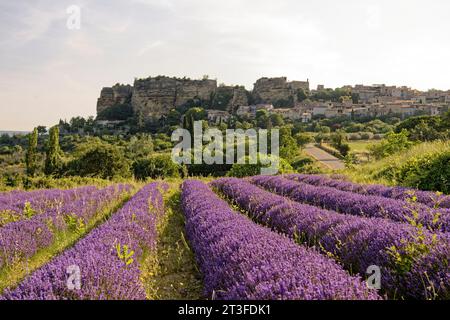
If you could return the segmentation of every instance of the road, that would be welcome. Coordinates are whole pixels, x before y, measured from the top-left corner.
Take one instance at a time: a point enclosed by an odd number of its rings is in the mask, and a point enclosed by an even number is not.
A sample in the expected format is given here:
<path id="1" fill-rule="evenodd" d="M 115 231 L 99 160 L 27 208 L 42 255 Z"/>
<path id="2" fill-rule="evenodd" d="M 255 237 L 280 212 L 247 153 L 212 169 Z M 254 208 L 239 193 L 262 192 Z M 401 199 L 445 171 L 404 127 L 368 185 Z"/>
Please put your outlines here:
<path id="1" fill-rule="evenodd" d="M 345 164 L 341 160 L 330 154 L 319 148 L 318 148 L 312 144 L 308 144 L 304 149 L 305 153 L 314 158 L 318 161 L 322 163 L 331 169 L 336 170 L 343 169 L 345 168 Z"/>

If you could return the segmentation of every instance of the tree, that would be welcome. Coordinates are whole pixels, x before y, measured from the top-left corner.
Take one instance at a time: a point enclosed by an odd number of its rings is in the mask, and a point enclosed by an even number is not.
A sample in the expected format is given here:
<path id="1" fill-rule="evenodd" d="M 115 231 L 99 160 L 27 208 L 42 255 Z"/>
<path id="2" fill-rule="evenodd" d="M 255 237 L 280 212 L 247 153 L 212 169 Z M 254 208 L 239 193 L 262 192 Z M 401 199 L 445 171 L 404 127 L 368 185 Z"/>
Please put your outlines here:
<path id="1" fill-rule="evenodd" d="M 284 125 L 284 121 L 283 117 L 279 114 L 271 114 L 270 117 L 271 123 L 272 121 L 273 126 L 282 126 Z"/>
<path id="2" fill-rule="evenodd" d="M 292 135 L 291 127 L 287 126 L 283 126 L 285 127 L 280 128 L 279 137 L 280 135 L 280 146 L 279 155 L 280 157 L 285 159 L 289 162 L 293 160 L 298 153 L 298 149 L 296 141 Z"/>
<path id="3" fill-rule="evenodd" d="M 62 165 L 61 155 L 61 151 L 59 143 L 59 126 L 53 126 L 49 131 L 49 140 L 46 155 L 45 166 L 44 170 L 45 174 L 49 175 L 53 174 L 61 169 Z"/>
<path id="4" fill-rule="evenodd" d="M 347 139 L 347 136 L 345 132 L 341 130 L 338 130 L 338 131 L 332 134 L 330 138 L 332 146 L 338 150 L 344 157 L 347 156 L 350 150 L 350 146 L 346 143 Z"/>
<path id="5" fill-rule="evenodd" d="M 267 110 L 262 109 L 257 111 L 256 112 L 256 123 L 259 128 L 261 128 L 265 129 L 268 127 L 270 118 Z"/>
<path id="6" fill-rule="evenodd" d="M 107 108 L 103 110 L 98 114 L 97 119 L 100 120 L 108 120 L 112 121 L 117 120 L 126 120 L 131 118 L 134 114 L 133 108 L 132 108 L 131 104 L 125 103 L 123 104 L 117 104 Z"/>
<path id="7" fill-rule="evenodd" d="M 296 140 L 298 146 L 302 148 L 303 148 L 307 145 L 306 144 L 313 142 L 313 139 L 310 134 L 306 133 L 298 132 L 294 137 Z"/>
<path id="8" fill-rule="evenodd" d="M 387 134 L 385 138 L 378 144 L 370 145 L 368 149 L 373 156 L 378 159 L 382 158 L 407 149 L 414 144 L 408 140 L 408 133 L 406 129 L 403 129 L 400 133 L 396 133 L 392 132 Z"/>
<path id="9" fill-rule="evenodd" d="M 46 133 L 47 131 L 46 127 L 45 126 L 41 126 L 41 125 L 37 127 L 38 135 L 40 136 Z"/>
<path id="10" fill-rule="evenodd" d="M 97 144 L 89 149 L 78 158 L 72 161 L 69 165 L 69 173 L 72 175 L 96 177 L 107 179 L 115 177 L 129 177 L 130 175 L 129 164 L 122 150 L 115 146 L 104 144 Z"/>
<path id="11" fill-rule="evenodd" d="M 28 176 L 32 177 L 35 175 L 37 168 L 37 150 L 38 136 L 38 132 L 37 128 L 34 128 L 33 132 L 29 135 L 29 139 L 28 148 L 25 161 L 26 163 L 26 171 Z"/>
<path id="12" fill-rule="evenodd" d="M 131 137 L 129 142 L 126 147 L 127 155 L 127 157 L 131 159 L 136 158 L 140 158 L 148 156 L 153 152 L 153 142 L 151 136 L 146 134 L 142 134 Z"/>
<path id="13" fill-rule="evenodd" d="M 132 166 L 134 175 L 136 179 L 143 180 L 150 178 L 156 179 L 158 178 L 179 177 L 182 167 L 178 164 L 174 162 L 169 154 L 160 154 L 162 155 L 157 155 L 146 158 L 140 159 L 135 161 Z"/>

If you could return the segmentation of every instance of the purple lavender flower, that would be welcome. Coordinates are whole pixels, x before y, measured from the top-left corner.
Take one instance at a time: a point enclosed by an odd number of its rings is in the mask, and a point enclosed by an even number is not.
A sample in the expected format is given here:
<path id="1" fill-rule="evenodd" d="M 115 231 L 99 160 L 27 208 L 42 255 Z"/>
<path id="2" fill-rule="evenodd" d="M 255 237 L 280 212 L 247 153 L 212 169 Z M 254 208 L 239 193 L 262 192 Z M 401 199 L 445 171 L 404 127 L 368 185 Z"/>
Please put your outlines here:
<path id="1" fill-rule="evenodd" d="M 333 261 L 315 251 L 296 244 L 291 240 L 255 223 L 231 209 L 226 202 L 218 198 L 206 185 L 199 181 L 187 180 L 182 185 L 182 207 L 186 217 L 186 232 L 195 253 L 197 261 L 204 276 L 205 293 L 211 297 L 219 299 L 303 299 L 307 300 L 326 299 L 381 299 L 376 292 L 367 288 L 359 277 L 352 277 Z"/>
<path id="2" fill-rule="evenodd" d="M 111 186 L 100 190 L 96 189 L 86 188 L 78 190 L 76 197 L 68 197 L 66 203 L 61 203 L 56 206 L 49 207 L 45 213 L 37 214 L 29 218 L 7 224 L 0 229 L 0 270 L 10 264 L 22 261 L 30 258 L 40 250 L 52 244 L 55 238 L 55 234 L 72 228 L 81 230 L 95 215 L 99 210 L 103 208 L 112 201 L 119 198 L 123 192 L 129 190 L 130 187 L 126 185 L 120 185 L 116 186 Z"/>
<path id="3" fill-rule="evenodd" d="M 310 184 L 295 181 L 287 179 L 281 176 L 258 176 L 252 178 L 252 182 L 278 194 L 299 202 L 313 205 L 346 214 L 369 217 L 376 217 L 389 219 L 394 221 L 410 223 L 412 220 L 423 225 L 432 230 L 438 230 L 446 232 L 450 231 L 450 212 L 445 209 L 437 209 L 431 208 L 420 203 L 411 203 L 406 201 L 376 196 L 366 195 L 340 190 L 330 187 L 315 186 Z"/>
<path id="4" fill-rule="evenodd" d="M 413 265 L 407 270 L 399 270 L 403 265 L 399 266 L 388 249 L 394 246 L 400 249 L 399 253 L 405 254 L 405 243 L 417 243 L 417 230 L 413 226 L 378 218 L 365 218 L 356 216 L 346 215 L 291 201 L 283 197 L 266 191 L 244 180 L 233 178 L 215 180 L 211 184 L 236 204 L 246 211 L 254 220 L 270 227 L 278 232 L 282 232 L 311 246 L 316 246 L 337 259 L 347 269 L 365 276 L 368 267 L 375 264 L 381 268 L 382 280 L 382 290 L 392 297 L 421 298 L 447 298 L 450 294 L 450 277 L 448 260 L 450 256 L 450 242 L 448 237 L 441 235 L 435 240 L 430 232 L 425 232 L 423 242 L 429 251 L 415 258 Z M 273 178 L 268 177 L 255 177 L 250 180 L 260 182 Z M 282 181 L 273 179 L 281 189 L 283 185 Z"/>
<path id="5" fill-rule="evenodd" d="M 140 261 L 145 254 L 156 247 L 156 222 L 164 213 L 163 199 L 158 183 L 152 183 L 142 189 L 104 224 L 95 229 L 73 247 L 61 254 L 28 277 L 15 289 L 6 290 L 0 299 L 9 300 L 40 300 L 73 299 L 146 299 L 145 289 L 140 281 Z M 80 289 L 74 288 L 69 286 L 71 279 L 67 269 L 73 266 L 77 267 L 80 272 Z M 151 208 L 149 205 L 151 199 Z"/>
<path id="6" fill-rule="evenodd" d="M 425 191 L 398 186 L 392 187 L 377 184 L 369 185 L 359 184 L 341 180 L 329 178 L 325 176 L 318 175 L 292 174 L 285 176 L 286 178 L 318 186 L 326 186 L 335 188 L 343 191 L 347 191 L 367 195 L 381 196 L 384 197 L 401 200 L 407 200 L 416 197 L 417 201 L 430 207 L 450 208 L 450 195 L 438 195 L 437 193 L 429 191 Z"/>
<path id="7" fill-rule="evenodd" d="M 0 227 L 12 222 L 28 218 L 27 214 L 34 215 L 43 213 L 51 209 L 55 209 L 59 208 L 65 204 L 88 196 L 98 191 L 97 187 L 91 186 L 87 186 L 68 190 L 49 189 L 26 192 L 22 191 L 13 191 L 6 193 L 0 194 Z"/>

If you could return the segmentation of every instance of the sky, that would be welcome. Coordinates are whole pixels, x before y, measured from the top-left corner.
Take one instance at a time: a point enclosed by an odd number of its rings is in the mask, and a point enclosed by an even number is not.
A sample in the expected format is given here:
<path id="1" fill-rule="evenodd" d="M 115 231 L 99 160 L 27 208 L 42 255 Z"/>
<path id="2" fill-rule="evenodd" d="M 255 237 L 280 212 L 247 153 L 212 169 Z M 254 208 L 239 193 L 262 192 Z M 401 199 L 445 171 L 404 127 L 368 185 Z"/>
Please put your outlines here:
<path id="1" fill-rule="evenodd" d="M 327 87 L 360 84 L 373 84 L 404 85 L 423 90 L 434 88 L 450 90 L 450 43 L 449 39 L 450 23 L 450 0 L 345 0 L 341 1 L 329 0 L 240 0 L 83 0 L 24 0 L 18 1 L 0 0 L 0 130 L 29 130 L 38 125 L 51 125 L 69 117 L 95 115 L 96 101 L 102 87 L 120 83 L 132 84 L 135 78 L 162 75 L 200 78 L 206 74 L 220 83 L 244 85 L 251 90 L 255 81 L 262 76 L 285 76 L 290 80 L 310 80 L 311 86 L 323 84 Z M 73 11 L 66 12 L 73 5 L 80 9 L 80 28 L 73 28 Z"/>

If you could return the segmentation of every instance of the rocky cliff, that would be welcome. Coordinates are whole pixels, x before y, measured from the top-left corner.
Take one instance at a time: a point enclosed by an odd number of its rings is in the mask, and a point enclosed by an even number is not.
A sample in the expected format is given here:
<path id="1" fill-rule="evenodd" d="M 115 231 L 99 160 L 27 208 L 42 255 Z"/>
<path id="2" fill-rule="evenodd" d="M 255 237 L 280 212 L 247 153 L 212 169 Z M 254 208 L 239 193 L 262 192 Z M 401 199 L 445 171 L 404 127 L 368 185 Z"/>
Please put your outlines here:
<path id="1" fill-rule="evenodd" d="M 148 119 L 157 119 L 166 114 L 174 107 L 187 106 L 201 106 L 208 109 L 216 109 L 235 113 L 238 107 L 254 103 L 270 103 L 280 107 L 293 106 L 297 100 L 297 93 L 300 88 L 309 92 L 309 82 L 297 81 L 288 82 L 285 77 L 273 78 L 262 78 L 256 81 L 252 92 L 247 91 L 244 86 L 235 86 L 217 85 L 217 81 L 208 79 L 196 80 L 163 76 L 135 79 L 133 86 L 116 84 L 112 87 L 103 88 L 97 102 L 97 113 L 117 104 L 130 103 L 135 113 L 139 113 Z"/>
<path id="2" fill-rule="evenodd" d="M 182 106 L 190 101 L 209 101 L 217 86 L 216 80 L 211 80 L 207 79 L 201 80 L 195 80 L 164 77 L 151 77 L 144 79 L 137 79 L 134 83 L 131 103 L 134 111 L 139 112 L 146 118 L 158 118 L 168 113 L 174 107 Z"/>
<path id="3" fill-rule="evenodd" d="M 110 107 L 119 104 L 123 104 L 131 101 L 133 87 L 130 85 L 117 84 L 111 87 L 104 87 L 101 91 L 100 96 L 97 100 L 97 114 Z"/>
<path id="4" fill-rule="evenodd" d="M 286 77 L 268 78 L 265 77 L 258 79 L 254 85 L 253 96 L 256 102 L 261 103 L 268 103 L 272 104 L 276 107 L 293 107 L 297 102 L 297 97 L 299 90 L 303 90 L 305 92 L 309 92 L 309 81 L 294 81 L 288 82 Z"/>

